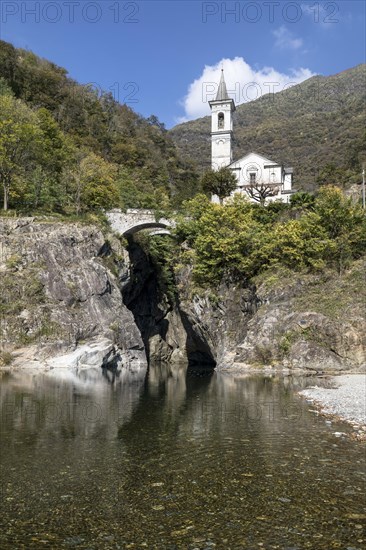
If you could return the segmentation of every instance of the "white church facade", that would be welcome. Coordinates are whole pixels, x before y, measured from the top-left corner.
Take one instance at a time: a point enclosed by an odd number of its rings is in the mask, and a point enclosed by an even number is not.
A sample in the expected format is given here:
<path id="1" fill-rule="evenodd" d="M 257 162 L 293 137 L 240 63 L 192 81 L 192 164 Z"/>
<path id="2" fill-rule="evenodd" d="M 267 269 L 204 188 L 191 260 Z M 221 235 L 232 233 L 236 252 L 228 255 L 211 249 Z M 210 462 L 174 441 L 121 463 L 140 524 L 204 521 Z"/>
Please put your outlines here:
<path id="1" fill-rule="evenodd" d="M 211 153 L 212 169 L 217 170 L 222 167 L 227 167 L 234 172 L 237 178 L 237 187 L 234 193 L 241 193 L 248 197 L 251 201 L 267 203 L 273 201 L 289 202 L 291 194 L 293 193 L 292 186 L 293 170 L 259 154 L 252 152 L 233 162 L 232 154 L 233 114 L 236 107 L 233 99 L 229 98 L 224 77 L 223 70 L 222 71 L 216 99 L 209 102 L 211 110 Z M 213 195 L 212 202 L 219 202 L 218 196 Z"/>

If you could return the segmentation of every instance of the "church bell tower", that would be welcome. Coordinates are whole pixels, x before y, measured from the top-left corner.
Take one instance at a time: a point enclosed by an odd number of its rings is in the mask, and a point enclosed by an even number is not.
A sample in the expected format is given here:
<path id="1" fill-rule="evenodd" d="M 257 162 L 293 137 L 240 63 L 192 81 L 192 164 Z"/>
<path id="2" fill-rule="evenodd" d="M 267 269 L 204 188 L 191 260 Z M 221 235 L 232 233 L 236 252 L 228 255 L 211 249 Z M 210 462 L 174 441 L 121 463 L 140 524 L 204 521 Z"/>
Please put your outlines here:
<path id="1" fill-rule="evenodd" d="M 229 98 L 225 81 L 223 69 L 221 70 L 221 76 L 216 99 L 209 102 L 211 110 L 211 155 L 212 169 L 217 170 L 222 167 L 228 166 L 232 161 L 232 139 L 233 125 L 232 116 L 235 109 L 235 104 L 233 99 Z"/>

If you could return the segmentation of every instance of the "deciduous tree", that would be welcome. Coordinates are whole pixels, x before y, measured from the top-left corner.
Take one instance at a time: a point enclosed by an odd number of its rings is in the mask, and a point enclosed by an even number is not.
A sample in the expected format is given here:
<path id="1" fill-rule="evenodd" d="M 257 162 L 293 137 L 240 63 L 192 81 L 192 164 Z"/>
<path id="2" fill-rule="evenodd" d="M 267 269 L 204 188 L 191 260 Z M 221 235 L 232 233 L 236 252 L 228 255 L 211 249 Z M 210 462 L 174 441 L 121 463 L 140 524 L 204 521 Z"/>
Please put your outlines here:
<path id="1" fill-rule="evenodd" d="M 37 122 L 37 117 L 29 108 L 20 101 L 8 95 L 0 96 L 0 179 L 3 189 L 3 206 L 4 210 L 8 210 L 9 194 L 15 176 L 25 172 L 35 157 L 41 138 L 41 132 Z"/>
<path id="2" fill-rule="evenodd" d="M 83 157 L 73 173 L 74 179 L 74 192 L 76 208 L 77 213 L 90 209 L 92 210 L 107 209 L 117 206 L 119 202 L 118 191 L 116 184 L 117 172 L 117 168 L 114 164 L 106 162 L 104 159 L 93 153 L 91 153 Z"/>
<path id="3" fill-rule="evenodd" d="M 204 173 L 201 181 L 203 190 L 219 197 L 220 202 L 222 202 L 224 198 L 228 197 L 236 188 L 237 184 L 237 180 L 235 174 L 228 168 L 224 167 L 216 171 L 212 170 L 209 170 Z"/>

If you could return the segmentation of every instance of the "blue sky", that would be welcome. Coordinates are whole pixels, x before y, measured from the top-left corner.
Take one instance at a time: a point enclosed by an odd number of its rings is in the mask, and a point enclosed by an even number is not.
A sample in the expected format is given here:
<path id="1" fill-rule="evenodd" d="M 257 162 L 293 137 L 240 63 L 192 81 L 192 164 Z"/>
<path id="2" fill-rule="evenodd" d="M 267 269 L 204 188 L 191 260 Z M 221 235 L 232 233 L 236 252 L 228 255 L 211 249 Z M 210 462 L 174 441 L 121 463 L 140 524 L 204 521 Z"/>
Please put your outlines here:
<path id="1" fill-rule="evenodd" d="M 207 111 L 208 92 L 212 90 L 211 84 L 219 79 L 220 67 L 223 61 L 228 86 L 237 102 L 246 101 L 269 91 L 278 91 L 294 82 L 300 82 L 313 74 L 335 74 L 365 61 L 365 2 L 361 0 L 332 2 L 282 1 L 203 2 L 197 1 L 131 1 L 108 0 L 96 1 L 70 0 L 37 1 L 0 0 L 0 38 L 20 47 L 27 48 L 67 69 L 70 75 L 81 83 L 92 83 L 104 89 L 110 89 L 121 102 L 126 101 L 133 109 L 146 116 L 154 114 L 170 128 L 178 121 L 203 116 Z"/>

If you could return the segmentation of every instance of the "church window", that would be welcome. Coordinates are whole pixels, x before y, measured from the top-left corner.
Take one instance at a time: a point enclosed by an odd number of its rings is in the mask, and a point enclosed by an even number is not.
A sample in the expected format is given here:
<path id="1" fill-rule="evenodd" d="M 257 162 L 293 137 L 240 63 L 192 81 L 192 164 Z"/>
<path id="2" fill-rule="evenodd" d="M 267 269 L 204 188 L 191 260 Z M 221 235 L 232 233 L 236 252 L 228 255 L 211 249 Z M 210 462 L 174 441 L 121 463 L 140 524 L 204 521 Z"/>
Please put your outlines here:
<path id="1" fill-rule="evenodd" d="M 251 172 L 250 175 L 250 184 L 252 185 L 256 183 L 256 174 L 255 172 Z"/>
<path id="2" fill-rule="evenodd" d="M 220 112 L 218 115 L 218 127 L 219 129 L 223 129 L 224 127 L 224 113 Z"/>

